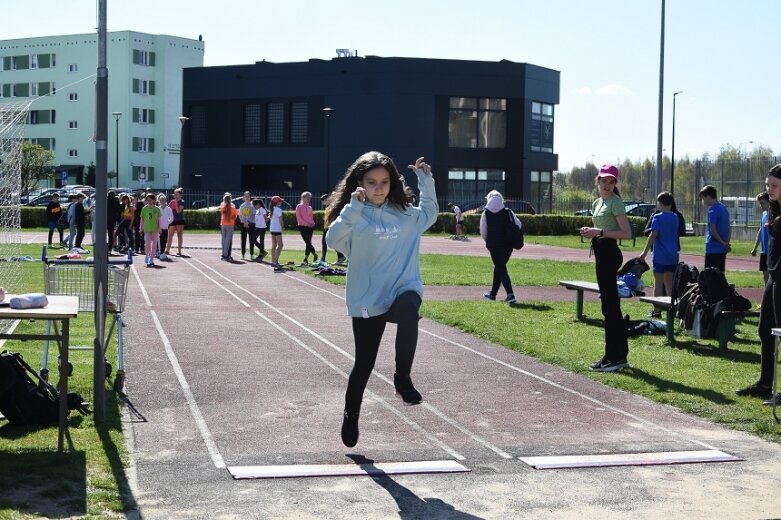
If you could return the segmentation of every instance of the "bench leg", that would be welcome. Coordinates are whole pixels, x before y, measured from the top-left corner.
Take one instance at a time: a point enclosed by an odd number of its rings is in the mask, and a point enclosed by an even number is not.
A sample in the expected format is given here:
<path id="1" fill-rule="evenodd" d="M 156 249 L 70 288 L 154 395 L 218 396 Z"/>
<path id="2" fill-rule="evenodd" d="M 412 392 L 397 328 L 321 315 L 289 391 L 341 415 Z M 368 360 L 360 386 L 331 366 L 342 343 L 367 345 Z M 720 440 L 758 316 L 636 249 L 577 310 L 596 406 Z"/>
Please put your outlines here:
<path id="1" fill-rule="evenodd" d="M 719 348 L 723 350 L 727 349 L 728 342 L 734 337 L 736 324 L 736 320 L 733 318 L 720 318 L 717 327 L 716 333 L 719 343 Z"/>
<path id="2" fill-rule="evenodd" d="M 777 340 L 774 351 L 774 360 L 773 364 L 774 370 L 773 375 L 772 394 L 772 414 L 776 422 L 777 423 L 781 422 L 776 412 L 778 396 L 777 391 L 777 373 L 778 355 L 779 345 Z"/>
<path id="3" fill-rule="evenodd" d="M 583 311 L 584 291 L 580 290 L 576 290 L 576 319 L 581 320 L 584 318 Z"/>

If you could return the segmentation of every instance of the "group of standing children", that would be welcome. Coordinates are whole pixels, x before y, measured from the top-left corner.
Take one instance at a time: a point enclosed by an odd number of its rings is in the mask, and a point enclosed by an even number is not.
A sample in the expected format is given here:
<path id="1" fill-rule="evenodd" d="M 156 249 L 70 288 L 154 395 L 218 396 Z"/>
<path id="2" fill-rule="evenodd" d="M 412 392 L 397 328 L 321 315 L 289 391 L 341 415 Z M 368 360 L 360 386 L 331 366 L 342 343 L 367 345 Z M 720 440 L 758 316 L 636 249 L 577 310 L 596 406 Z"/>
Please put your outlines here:
<path id="1" fill-rule="evenodd" d="M 242 203 L 237 209 L 233 203 L 231 194 L 226 192 L 219 207 L 221 236 L 221 260 L 232 262 L 232 245 L 234 228 L 238 220 L 241 236 L 241 248 L 242 260 L 246 259 L 247 245 L 249 244 L 250 260 L 261 261 L 269 254 L 265 249 L 265 236 L 267 229 L 271 228 L 272 234 L 272 264 L 277 267 L 278 253 L 274 256 L 275 247 L 278 239 L 280 253 L 281 247 L 282 212 L 280 207 L 283 201 L 281 197 L 275 196 L 271 198 L 272 212 L 268 212 L 262 200 L 258 198 L 253 199 L 249 191 L 244 191 L 242 198 Z M 278 235 L 275 235 L 275 228 L 279 228 Z M 257 257 L 255 254 L 256 247 L 258 251 Z M 274 209 L 279 210 L 275 215 Z"/>
<path id="2" fill-rule="evenodd" d="M 79 193 L 68 195 L 68 202 L 69 204 L 65 210 L 59 202 L 59 194 L 55 193 L 46 208 L 46 217 L 49 230 L 48 237 L 48 246 L 52 247 L 52 242 L 54 230 L 57 229 L 59 234 L 60 246 L 80 252 L 84 251 L 82 248 L 82 242 L 85 235 L 86 219 L 84 205 L 84 201 L 86 197 L 84 193 L 78 192 Z M 63 237 L 63 232 L 66 227 L 70 230 L 67 237 Z"/>

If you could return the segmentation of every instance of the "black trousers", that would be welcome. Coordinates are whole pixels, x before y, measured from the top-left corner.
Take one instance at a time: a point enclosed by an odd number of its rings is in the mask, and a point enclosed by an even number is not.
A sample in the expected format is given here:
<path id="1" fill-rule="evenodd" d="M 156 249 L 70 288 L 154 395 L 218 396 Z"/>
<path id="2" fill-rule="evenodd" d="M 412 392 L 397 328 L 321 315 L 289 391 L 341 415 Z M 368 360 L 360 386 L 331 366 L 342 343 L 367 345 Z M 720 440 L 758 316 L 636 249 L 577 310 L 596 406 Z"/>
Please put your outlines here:
<path id="1" fill-rule="evenodd" d="M 313 228 L 306 226 L 298 226 L 301 236 L 305 243 L 305 257 L 306 259 L 311 253 L 314 257 L 314 261 L 318 260 L 316 250 L 312 244 Z"/>
<path id="2" fill-rule="evenodd" d="M 355 362 L 349 377 L 345 400 L 345 413 L 359 413 L 364 392 L 375 363 L 383 333 L 388 322 L 397 324 L 397 332 L 395 340 L 395 357 L 396 373 L 402 375 L 410 374 L 417 345 L 419 313 L 421 299 L 417 292 L 407 291 L 398 296 L 388 311 L 384 314 L 369 318 L 353 318 L 352 321 L 355 344 Z"/>
<path id="3" fill-rule="evenodd" d="M 506 245 L 504 246 L 498 246 L 489 248 L 490 255 L 494 266 L 493 275 L 493 279 L 491 291 L 491 295 L 496 296 L 499 289 L 500 283 L 503 287 L 508 295 L 513 294 L 513 289 L 507 268 L 507 264 L 511 256 L 513 250 L 511 246 Z"/>
<path id="4" fill-rule="evenodd" d="M 240 226 L 241 240 L 241 252 L 243 257 L 246 253 L 247 243 L 249 240 L 249 248 L 251 257 L 254 253 L 255 244 L 253 239 L 255 234 L 255 223 L 249 223 L 248 227 Z"/>
<path id="5" fill-rule="evenodd" d="M 726 259 L 726 253 L 716 254 L 718 253 L 705 253 L 704 266 L 706 268 L 711 267 L 715 267 L 725 273 Z"/>
<path id="6" fill-rule="evenodd" d="M 623 256 L 615 239 L 594 238 L 591 242 L 596 261 L 596 271 L 597 281 L 600 291 L 601 308 L 604 318 L 605 340 L 605 351 L 604 358 L 611 361 L 620 361 L 626 359 L 628 352 L 628 346 L 626 328 L 620 306 L 620 299 L 617 288 L 616 279 L 617 273 L 623 262 Z"/>
<path id="7" fill-rule="evenodd" d="M 258 228 L 256 225 L 253 229 L 253 234 L 251 238 L 251 242 L 254 246 L 258 248 L 259 252 L 261 253 L 265 252 L 264 242 L 265 238 L 266 228 Z"/>
<path id="8" fill-rule="evenodd" d="M 761 343 L 761 365 L 759 383 L 765 386 L 771 386 L 773 381 L 773 374 L 776 338 L 771 331 L 772 328 L 777 327 L 781 324 L 781 273 L 777 274 L 780 279 L 775 279 L 773 274 L 771 273 L 764 290 L 761 305 L 758 329 L 759 336 Z"/>

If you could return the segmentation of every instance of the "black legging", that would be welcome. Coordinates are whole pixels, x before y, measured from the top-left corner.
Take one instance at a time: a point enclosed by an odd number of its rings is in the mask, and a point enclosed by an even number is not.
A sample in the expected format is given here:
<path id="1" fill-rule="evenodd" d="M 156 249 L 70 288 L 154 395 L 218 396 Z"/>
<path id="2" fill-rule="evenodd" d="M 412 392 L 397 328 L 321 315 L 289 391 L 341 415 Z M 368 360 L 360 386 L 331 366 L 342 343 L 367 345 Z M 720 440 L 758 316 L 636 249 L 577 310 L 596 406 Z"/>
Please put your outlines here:
<path id="1" fill-rule="evenodd" d="M 345 412 L 352 414 L 360 412 L 363 394 L 374 366 L 385 327 L 388 322 L 397 323 L 397 332 L 395 340 L 395 355 L 396 373 L 402 375 L 410 375 L 417 344 L 419 313 L 421 301 L 420 295 L 412 290 L 400 294 L 385 314 L 369 318 L 353 318 L 352 323 L 355 342 L 355 362 L 349 377 L 345 400 Z"/>
<path id="2" fill-rule="evenodd" d="M 504 245 L 489 248 L 490 255 L 494 266 L 492 287 L 491 291 L 491 295 L 496 296 L 499 289 L 500 283 L 503 287 L 508 295 L 513 294 L 513 289 L 507 268 L 507 264 L 512 253 L 512 246 Z"/>
<path id="3" fill-rule="evenodd" d="M 772 386 L 775 351 L 776 337 L 772 334 L 771 329 L 777 327 L 781 324 L 781 274 L 775 275 L 780 277 L 776 280 L 771 272 L 769 278 L 764 290 L 761 305 L 758 329 L 761 345 L 761 367 L 759 383 L 764 386 L 768 387 Z"/>
<path id="4" fill-rule="evenodd" d="M 626 359 L 628 352 L 628 345 L 625 324 L 621 309 L 616 280 L 617 273 L 623 263 L 623 256 L 615 239 L 596 238 L 591 241 L 596 262 L 596 270 L 597 282 L 599 287 L 602 313 L 604 317 L 605 343 L 605 350 L 604 359 L 611 361 L 621 361 Z"/>
<path id="5" fill-rule="evenodd" d="M 299 226 L 298 228 L 303 239 L 305 243 L 305 258 L 307 258 L 310 254 L 314 255 L 314 260 L 317 260 L 317 254 L 315 249 L 311 242 L 313 234 L 313 228 L 306 226 Z"/>

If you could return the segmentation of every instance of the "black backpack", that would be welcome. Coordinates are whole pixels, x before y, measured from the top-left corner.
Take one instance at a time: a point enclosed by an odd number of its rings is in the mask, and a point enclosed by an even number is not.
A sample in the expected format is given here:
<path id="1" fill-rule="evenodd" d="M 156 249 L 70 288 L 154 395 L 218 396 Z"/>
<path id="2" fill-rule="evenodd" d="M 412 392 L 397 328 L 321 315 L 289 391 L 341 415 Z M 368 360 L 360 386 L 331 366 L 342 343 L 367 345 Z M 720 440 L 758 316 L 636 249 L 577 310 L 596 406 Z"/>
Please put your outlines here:
<path id="1" fill-rule="evenodd" d="M 58 392 L 24 361 L 21 354 L 4 351 L 0 354 L 0 411 L 11 424 L 18 425 L 57 425 L 59 414 Z M 88 405 L 78 393 L 70 392 L 68 396 L 68 410 L 76 409 L 85 416 L 90 412 Z M 38 380 L 37 385 L 33 380 L 32 375 Z"/>
<path id="2" fill-rule="evenodd" d="M 686 264 L 682 262 L 679 262 L 673 275 L 671 301 L 675 305 L 683 294 L 685 293 L 690 284 L 697 284 L 699 277 L 699 272 L 697 268 Z"/>

